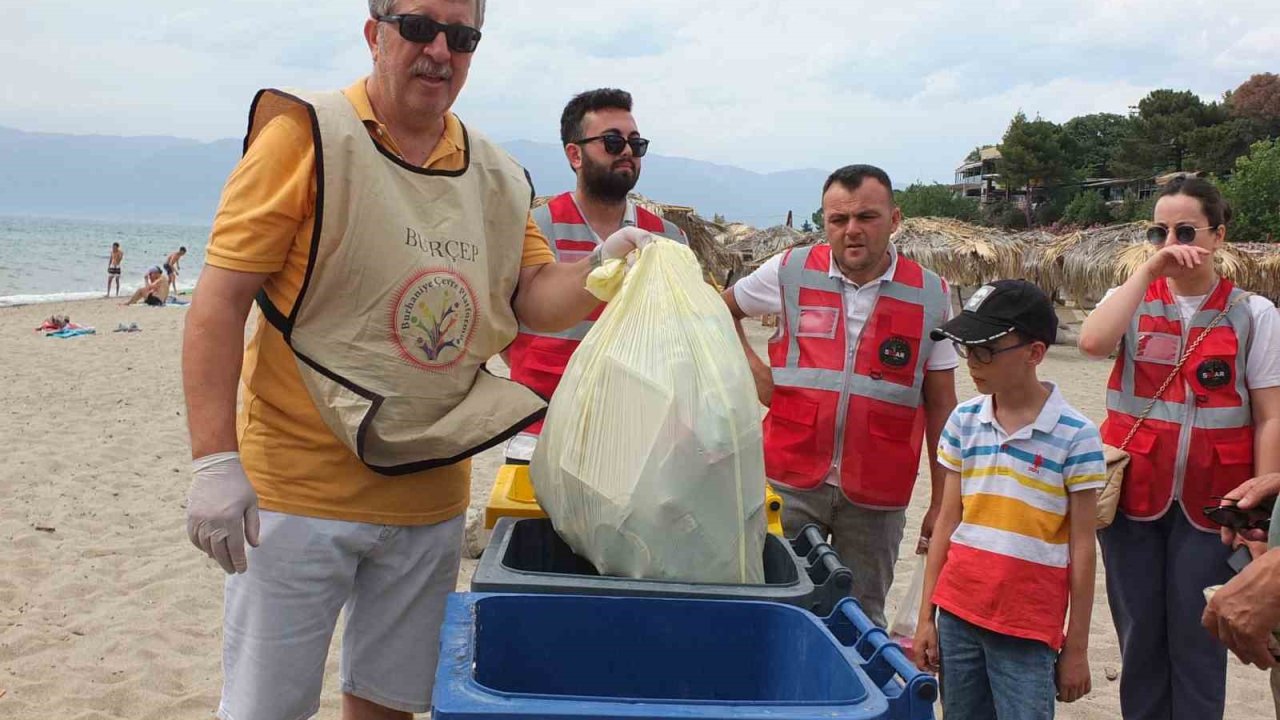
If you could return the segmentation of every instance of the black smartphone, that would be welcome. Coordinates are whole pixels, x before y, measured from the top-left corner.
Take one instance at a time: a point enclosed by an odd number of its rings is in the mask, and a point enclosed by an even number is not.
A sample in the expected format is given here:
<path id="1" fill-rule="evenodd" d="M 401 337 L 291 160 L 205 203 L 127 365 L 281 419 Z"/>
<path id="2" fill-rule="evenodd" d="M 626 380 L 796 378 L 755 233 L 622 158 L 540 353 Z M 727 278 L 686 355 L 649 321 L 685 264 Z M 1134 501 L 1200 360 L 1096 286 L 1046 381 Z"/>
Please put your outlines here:
<path id="1" fill-rule="evenodd" d="M 1227 561 L 1228 566 L 1232 569 L 1235 574 L 1242 572 L 1252 560 L 1252 556 L 1249 550 L 1246 546 L 1239 546 L 1229 557 Z"/>

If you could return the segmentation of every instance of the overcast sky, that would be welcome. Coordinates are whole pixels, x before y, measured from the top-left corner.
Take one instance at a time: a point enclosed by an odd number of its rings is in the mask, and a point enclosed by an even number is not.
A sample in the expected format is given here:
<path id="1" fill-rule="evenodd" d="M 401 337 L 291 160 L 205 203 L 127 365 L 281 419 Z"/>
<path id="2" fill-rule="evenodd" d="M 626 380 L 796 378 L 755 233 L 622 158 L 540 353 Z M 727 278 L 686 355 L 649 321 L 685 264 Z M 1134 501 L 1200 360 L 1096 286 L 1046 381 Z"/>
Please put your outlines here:
<path id="1" fill-rule="evenodd" d="M 1093 111 L 1123 113 L 1153 88 L 1190 89 L 1212 100 L 1258 71 L 1280 72 L 1280 8 L 1275 0 L 1074 0 L 1069 2 L 790 0 L 490 0 L 482 41 L 456 112 L 496 140 L 557 141 L 559 112 L 572 93 L 592 87 L 619 86 L 635 94 L 637 120 L 656 152 L 769 171 L 870 162 L 884 166 L 900 185 L 916 179 L 949 181 L 954 167 L 976 144 L 996 142 L 1017 109 L 1058 122 Z M 368 6 L 361 0 L 313 0 L 309 2 L 120 0 L 64 3 L 4 0 L 0 15 L 0 125 L 35 131 L 140 135 L 168 134 L 209 140 L 243 135 L 248 104 L 256 88 L 271 86 L 323 89 L 343 86 L 368 71 L 370 60 L 360 30 Z"/>

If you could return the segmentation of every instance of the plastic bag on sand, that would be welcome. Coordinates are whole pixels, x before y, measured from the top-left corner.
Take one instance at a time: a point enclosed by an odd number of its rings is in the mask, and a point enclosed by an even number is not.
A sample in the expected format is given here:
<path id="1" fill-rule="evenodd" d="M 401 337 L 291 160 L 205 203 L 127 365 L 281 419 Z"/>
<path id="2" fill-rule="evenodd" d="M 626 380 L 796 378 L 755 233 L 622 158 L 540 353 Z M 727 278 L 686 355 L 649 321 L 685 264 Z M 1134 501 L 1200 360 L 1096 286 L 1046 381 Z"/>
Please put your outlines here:
<path id="1" fill-rule="evenodd" d="M 927 555 L 918 553 L 915 558 L 911 582 L 905 595 L 899 604 L 889 626 L 890 637 L 899 643 L 908 656 L 914 658 L 913 647 L 913 640 L 916 633 L 919 613 L 922 601 Z"/>
<path id="2" fill-rule="evenodd" d="M 698 261 L 687 247 L 661 239 L 645 247 L 629 272 L 620 261 L 609 261 L 592 273 L 587 288 L 609 303 L 571 359 L 552 401 L 529 469 L 538 499 L 564 541 L 605 575 L 712 583 L 763 583 L 764 473 L 760 413 L 753 381 L 728 311 L 720 297 L 703 281 Z"/>

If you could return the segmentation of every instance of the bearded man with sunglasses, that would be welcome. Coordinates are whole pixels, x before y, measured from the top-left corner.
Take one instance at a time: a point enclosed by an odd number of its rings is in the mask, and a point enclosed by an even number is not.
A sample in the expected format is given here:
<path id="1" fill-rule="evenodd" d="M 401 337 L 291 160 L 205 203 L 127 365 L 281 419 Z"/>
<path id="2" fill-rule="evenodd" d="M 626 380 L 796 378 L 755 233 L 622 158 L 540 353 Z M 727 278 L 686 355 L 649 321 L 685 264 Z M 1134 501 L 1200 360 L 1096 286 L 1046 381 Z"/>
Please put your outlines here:
<path id="1" fill-rule="evenodd" d="M 473 454 L 505 440 L 544 412 L 545 403 L 528 388 L 487 374 L 483 363 L 514 340 L 519 326 L 552 333 L 574 325 L 598 304 L 583 287 L 594 259 L 558 263 L 529 215 L 533 189 L 527 175 L 506 153 L 449 112 L 467 77 L 483 24 L 484 0 L 370 0 L 364 34 L 373 58 L 373 73 L 338 93 L 261 92 L 254 100 L 244 156 L 226 184 L 208 248 L 207 263 L 187 318 L 183 362 L 193 458 L 193 478 L 187 509 L 189 538 L 226 570 L 222 698 L 217 715 L 230 720 L 293 720 L 317 713 L 328 648 L 339 612 L 346 609 L 340 673 L 344 718 L 407 718 L 429 710 L 445 597 L 455 589 Z M 607 242 L 593 258 L 623 257 L 644 239 L 624 234 Z M 262 310 L 243 359 L 245 321 L 255 299 Z M 244 393 L 237 421 L 237 377 Z"/>
<path id="2" fill-rule="evenodd" d="M 561 137 L 566 158 L 577 178 L 576 189 L 557 196 L 531 213 L 559 262 L 572 262 L 596 252 L 607 238 L 630 227 L 688 244 L 680 228 L 633 202 L 628 195 L 638 182 L 649 141 L 640 136 L 632 111 L 632 96 L 627 92 L 609 87 L 580 93 L 565 106 L 561 119 Z M 604 308 L 601 302 L 589 317 L 573 327 L 559 332 L 541 332 L 523 324 L 507 355 L 512 378 L 550 399 L 564 374 L 568 361 Z M 543 423 L 538 419 L 510 441 L 507 448 L 508 463 L 527 464 L 531 458 Z"/>
<path id="3" fill-rule="evenodd" d="M 921 444 L 927 434 L 932 501 L 923 522 L 917 552 L 924 552 L 941 506 L 946 472 L 936 461 L 936 448 L 942 429 L 955 406 L 954 369 L 960 364 L 952 344 L 935 342 L 928 333 L 951 318 L 948 286 L 942 278 L 897 253 L 889 240 L 901 221 L 887 173 L 870 165 L 851 165 L 832 172 L 823 189 L 822 205 L 827 242 L 777 255 L 722 294 L 739 330 L 762 402 L 770 407 L 764 422 L 766 474 L 784 500 L 781 520 L 788 535 L 816 522 L 854 573 L 851 593 L 878 625 L 885 626 L 884 607 L 905 526 L 905 509 L 910 501 L 920 462 Z M 758 358 L 742 334 L 741 318 L 781 314 L 778 332 L 770 341 L 768 366 Z"/>

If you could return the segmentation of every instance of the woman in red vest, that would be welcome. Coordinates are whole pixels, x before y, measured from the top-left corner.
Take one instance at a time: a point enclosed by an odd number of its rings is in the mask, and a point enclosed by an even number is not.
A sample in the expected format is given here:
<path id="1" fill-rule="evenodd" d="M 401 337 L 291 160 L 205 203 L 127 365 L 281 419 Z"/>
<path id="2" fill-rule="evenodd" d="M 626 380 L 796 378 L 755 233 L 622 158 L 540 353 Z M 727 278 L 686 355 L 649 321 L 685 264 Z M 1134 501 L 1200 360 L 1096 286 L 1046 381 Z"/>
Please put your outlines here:
<path id="1" fill-rule="evenodd" d="M 1205 508 L 1218 505 L 1220 497 L 1256 474 L 1280 470 L 1280 319 L 1272 302 L 1242 290 L 1216 271 L 1213 258 L 1224 242 L 1231 211 L 1216 187 L 1204 179 L 1186 176 L 1173 181 L 1161 192 L 1146 239 L 1161 248 L 1122 285 L 1109 291 L 1082 327 L 1079 345 L 1084 354 L 1098 359 L 1117 354 L 1107 391 L 1107 418 L 1101 429 L 1104 442 L 1127 450 L 1131 455 L 1115 523 L 1099 533 L 1107 577 L 1108 597 L 1122 652 L 1121 706 L 1125 719 L 1223 718 L 1227 653 L 1202 626 L 1203 588 L 1228 581 L 1232 572 L 1227 562 L 1231 549 L 1220 543 L 1219 526 L 1206 516 Z"/>

